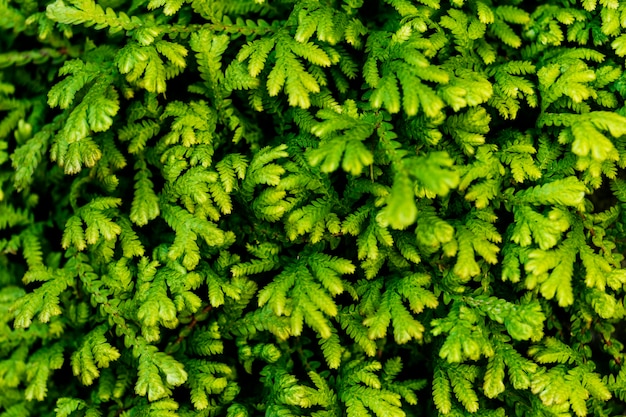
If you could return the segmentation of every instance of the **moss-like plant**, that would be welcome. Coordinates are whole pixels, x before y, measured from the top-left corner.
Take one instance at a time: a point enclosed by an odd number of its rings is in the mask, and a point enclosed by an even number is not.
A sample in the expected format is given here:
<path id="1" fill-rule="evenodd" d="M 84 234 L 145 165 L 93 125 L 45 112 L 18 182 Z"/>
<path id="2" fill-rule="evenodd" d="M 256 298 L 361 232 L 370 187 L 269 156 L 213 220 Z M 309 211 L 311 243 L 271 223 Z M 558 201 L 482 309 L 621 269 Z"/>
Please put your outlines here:
<path id="1" fill-rule="evenodd" d="M 547 2 L 471 0 L 0 0 L 0 417 L 267 416 L 361 417 L 448 416 L 614 416 L 626 413 L 625 289 L 626 211 L 626 2 L 614 0 L 551 0 Z"/>

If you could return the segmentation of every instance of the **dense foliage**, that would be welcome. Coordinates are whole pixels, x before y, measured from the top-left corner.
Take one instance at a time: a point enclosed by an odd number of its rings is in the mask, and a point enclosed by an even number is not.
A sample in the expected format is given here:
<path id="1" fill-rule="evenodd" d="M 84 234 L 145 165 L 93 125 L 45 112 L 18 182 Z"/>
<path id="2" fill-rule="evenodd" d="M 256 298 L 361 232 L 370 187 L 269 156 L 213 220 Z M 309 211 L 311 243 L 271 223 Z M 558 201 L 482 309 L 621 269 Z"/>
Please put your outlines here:
<path id="1" fill-rule="evenodd" d="M 0 417 L 128 416 L 327 416 L 613 416 L 626 413 L 625 287 L 626 153 L 626 2 L 615 0 L 526 2 L 511 0 L 0 0 Z"/>

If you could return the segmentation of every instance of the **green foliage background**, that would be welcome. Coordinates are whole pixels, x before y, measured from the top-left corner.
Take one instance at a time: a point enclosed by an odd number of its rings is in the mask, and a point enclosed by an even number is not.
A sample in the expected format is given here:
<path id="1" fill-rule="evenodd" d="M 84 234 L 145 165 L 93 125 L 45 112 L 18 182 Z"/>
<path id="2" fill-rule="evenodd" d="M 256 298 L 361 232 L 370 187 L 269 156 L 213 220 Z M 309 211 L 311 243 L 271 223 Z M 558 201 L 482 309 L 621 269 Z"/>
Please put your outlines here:
<path id="1" fill-rule="evenodd" d="M 0 0 L 0 417 L 345 416 L 613 416 L 626 413 L 626 363 L 624 323 L 626 168 L 626 2 L 615 0 L 552 0 L 547 2 L 471 0 Z"/>

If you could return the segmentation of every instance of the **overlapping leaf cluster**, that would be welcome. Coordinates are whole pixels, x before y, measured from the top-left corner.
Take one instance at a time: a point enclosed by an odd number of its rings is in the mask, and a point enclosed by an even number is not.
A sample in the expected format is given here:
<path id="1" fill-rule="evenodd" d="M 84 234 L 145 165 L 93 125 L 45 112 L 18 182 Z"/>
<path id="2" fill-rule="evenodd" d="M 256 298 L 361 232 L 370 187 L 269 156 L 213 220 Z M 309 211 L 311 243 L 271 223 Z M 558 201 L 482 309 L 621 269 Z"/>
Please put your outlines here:
<path id="1" fill-rule="evenodd" d="M 475 0 L 332 0 L 27 0 L 0 0 L 0 416 L 305 416 L 607 416 L 625 413 L 626 387 L 624 317 L 626 190 L 626 3 L 609 0 L 535 2 Z"/>

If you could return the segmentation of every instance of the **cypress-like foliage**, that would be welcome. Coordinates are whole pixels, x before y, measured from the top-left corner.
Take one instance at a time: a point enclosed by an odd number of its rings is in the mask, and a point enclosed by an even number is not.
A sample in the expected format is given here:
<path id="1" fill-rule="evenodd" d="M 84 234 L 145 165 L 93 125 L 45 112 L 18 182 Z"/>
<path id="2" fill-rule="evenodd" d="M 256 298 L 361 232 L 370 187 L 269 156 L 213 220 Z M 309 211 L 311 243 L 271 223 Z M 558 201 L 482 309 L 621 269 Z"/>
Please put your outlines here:
<path id="1" fill-rule="evenodd" d="M 0 417 L 120 417 L 263 416 L 366 417 L 469 416 L 486 417 L 613 416 L 626 414 L 625 260 L 626 242 L 626 2 L 611 0 L 551 0 L 547 2 L 471 0 L 0 0 Z"/>

